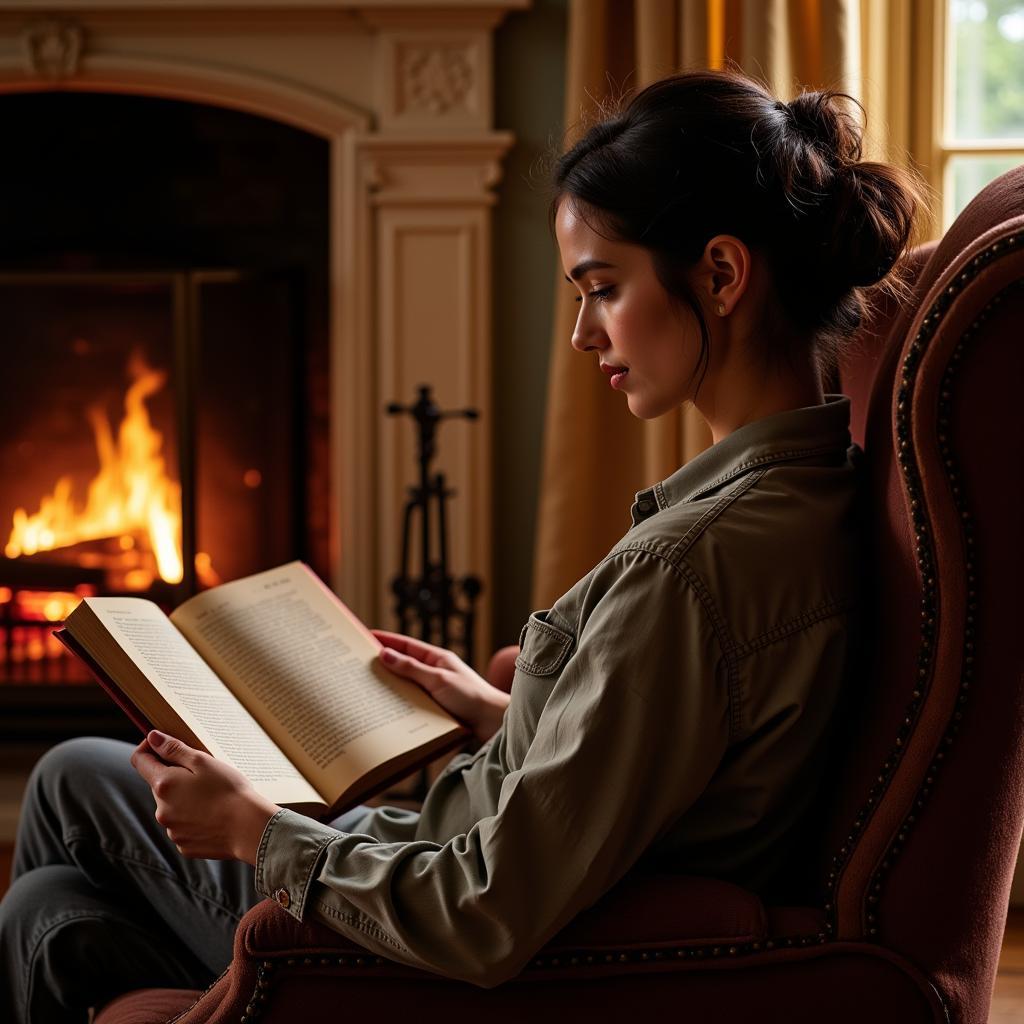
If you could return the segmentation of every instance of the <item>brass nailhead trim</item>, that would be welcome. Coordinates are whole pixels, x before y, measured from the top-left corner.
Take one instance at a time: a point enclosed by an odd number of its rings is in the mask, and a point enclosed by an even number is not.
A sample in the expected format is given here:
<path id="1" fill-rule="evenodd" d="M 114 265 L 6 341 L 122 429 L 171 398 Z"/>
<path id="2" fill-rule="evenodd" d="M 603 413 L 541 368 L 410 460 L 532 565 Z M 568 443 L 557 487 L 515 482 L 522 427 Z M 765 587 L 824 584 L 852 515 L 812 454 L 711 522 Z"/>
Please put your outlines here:
<path id="1" fill-rule="evenodd" d="M 253 1024 L 260 1016 L 267 998 L 271 982 L 271 976 L 274 969 L 273 961 L 263 960 L 257 971 L 256 985 L 248 1004 L 240 1019 L 242 1024 Z"/>
<path id="2" fill-rule="evenodd" d="M 729 958 L 755 954 L 780 948 L 806 947 L 827 942 L 828 936 L 825 931 L 814 934 L 789 936 L 726 946 L 711 945 L 677 948 L 668 950 L 650 947 L 641 947 L 629 950 L 587 954 L 580 951 L 564 954 L 535 957 L 526 969 L 552 969 L 567 966 L 582 966 L 591 965 L 596 961 L 605 963 L 638 964 L 664 961 L 667 957 L 679 960 L 696 960 Z"/>

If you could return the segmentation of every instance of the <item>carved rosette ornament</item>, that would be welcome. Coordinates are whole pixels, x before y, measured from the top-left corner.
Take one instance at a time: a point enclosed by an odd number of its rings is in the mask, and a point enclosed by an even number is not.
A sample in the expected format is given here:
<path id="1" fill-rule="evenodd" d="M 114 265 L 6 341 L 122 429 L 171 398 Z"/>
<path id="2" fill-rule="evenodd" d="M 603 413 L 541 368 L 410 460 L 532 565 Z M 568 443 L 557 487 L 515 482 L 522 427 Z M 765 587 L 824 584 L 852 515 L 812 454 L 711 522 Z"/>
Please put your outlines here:
<path id="1" fill-rule="evenodd" d="M 424 112 L 436 115 L 443 115 L 458 109 L 470 110 L 474 96 L 475 82 L 474 56 L 471 50 L 463 46 L 427 45 L 408 45 L 402 48 L 400 70 L 402 93 L 401 110 Z"/>
<path id="2" fill-rule="evenodd" d="M 70 20 L 47 19 L 30 24 L 21 32 L 29 73 L 53 81 L 73 77 L 78 73 L 79 63 L 83 48 L 84 34 L 80 24 Z"/>

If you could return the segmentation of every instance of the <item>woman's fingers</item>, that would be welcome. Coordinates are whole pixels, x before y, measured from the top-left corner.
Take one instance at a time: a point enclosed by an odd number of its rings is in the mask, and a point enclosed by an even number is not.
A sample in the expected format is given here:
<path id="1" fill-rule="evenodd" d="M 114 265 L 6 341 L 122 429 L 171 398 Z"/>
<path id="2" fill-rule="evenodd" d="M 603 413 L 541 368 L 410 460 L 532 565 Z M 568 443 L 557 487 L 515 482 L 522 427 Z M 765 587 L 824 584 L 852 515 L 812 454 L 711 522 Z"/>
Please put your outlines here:
<path id="1" fill-rule="evenodd" d="M 500 725 L 509 696 L 496 689 L 453 653 L 411 637 L 383 630 L 372 630 L 383 647 L 379 654 L 382 663 L 400 676 L 416 683 L 455 717 L 469 727 L 482 742 L 488 740 Z"/>
<path id="2" fill-rule="evenodd" d="M 432 692 L 444 683 L 443 674 L 444 670 L 427 665 L 422 661 L 386 647 L 381 656 L 383 663 L 398 675 L 411 680 L 423 687 L 428 692 Z"/>
<path id="3" fill-rule="evenodd" d="M 415 638 L 400 634 L 387 631 L 373 629 L 371 633 L 387 648 L 416 659 L 429 665 L 448 664 L 453 655 L 445 649 Z"/>

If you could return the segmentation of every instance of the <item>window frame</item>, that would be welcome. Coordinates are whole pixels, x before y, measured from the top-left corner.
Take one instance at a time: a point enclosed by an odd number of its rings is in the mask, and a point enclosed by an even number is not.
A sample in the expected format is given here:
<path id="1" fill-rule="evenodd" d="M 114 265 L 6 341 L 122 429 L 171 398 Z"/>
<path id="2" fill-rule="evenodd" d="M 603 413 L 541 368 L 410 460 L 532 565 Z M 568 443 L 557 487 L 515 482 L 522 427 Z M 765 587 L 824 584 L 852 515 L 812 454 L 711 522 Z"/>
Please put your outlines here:
<path id="1" fill-rule="evenodd" d="M 941 198 L 940 208 L 936 212 L 941 233 L 947 231 L 955 218 L 953 203 L 952 159 L 958 156 L 1015 156 L 1024 164 L 1024 138 L 957 140 L 953 134 L 953 105 L 950 101 L 954 77 L 954 56 L 949 14 L 951 0 L 927 0 L 918 5 L 917 36 L 931 53 L 922 55 L 922 73 L 930 63 L 931 81 L 917 95 L 929 96 L 930 111 L 920 120 L 929 128 L 930 140 L 918 150 L 923 153 L 930 152 L 927 177 L 929 184 Z M 919 87 L 927 83 L 919 81 L 914 84 Z"/>

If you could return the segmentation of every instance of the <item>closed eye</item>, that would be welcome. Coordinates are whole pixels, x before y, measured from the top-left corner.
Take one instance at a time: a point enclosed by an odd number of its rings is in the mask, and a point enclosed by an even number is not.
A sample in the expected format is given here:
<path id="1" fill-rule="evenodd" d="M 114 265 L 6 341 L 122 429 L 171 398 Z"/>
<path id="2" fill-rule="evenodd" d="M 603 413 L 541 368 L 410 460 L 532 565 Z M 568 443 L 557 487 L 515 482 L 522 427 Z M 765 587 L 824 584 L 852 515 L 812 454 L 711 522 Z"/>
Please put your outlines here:
<path id="1" fill-rule="evenodd" d="M 614 289 L 614 286 L 606 286 L 606 287 L 587 292 L 586 297 L 595 299 L 597 301 L 604 301 L 610 296 Z M 583 296 L 576 295 L 575 301 L 578 303 L 582 302 Z"/>

